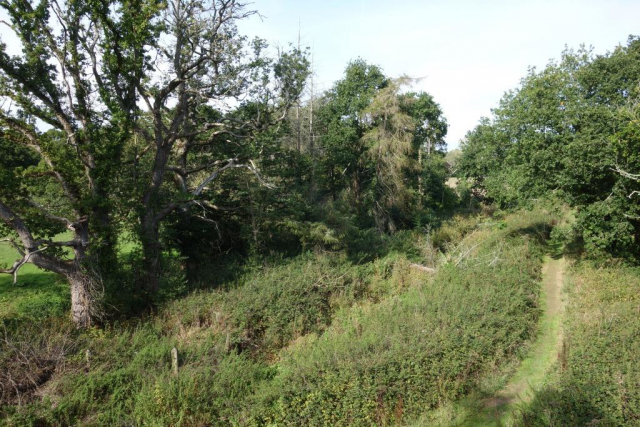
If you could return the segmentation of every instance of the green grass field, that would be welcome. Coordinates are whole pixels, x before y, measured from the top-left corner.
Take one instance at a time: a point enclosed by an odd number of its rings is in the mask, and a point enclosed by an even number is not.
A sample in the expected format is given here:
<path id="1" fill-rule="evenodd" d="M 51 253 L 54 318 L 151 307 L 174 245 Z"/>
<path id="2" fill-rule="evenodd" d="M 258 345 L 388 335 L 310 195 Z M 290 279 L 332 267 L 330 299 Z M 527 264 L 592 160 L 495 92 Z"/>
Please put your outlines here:
<path id="1" fill-rule="evenodd" d="M 63 278 L 53 273 L 47 272 L 28 262 L 19 270 L 17 283 L 13 285 L 13 275 L 0 274 L 0 320 L 5 319 L 28 317 L 33 318 L 45 318 L 51 316 L 65 316 L 70 306 L 70 298 L 68 285 Z M 0 267 L 8 268 L 21 256 L 8 242 L 0 242 Z M 125 238 L 120 239 L 118 251 L 121 256 L 129 255 L 138 245 L 127 234 Z M 57 236 L 52 240 L 68 240 L 72 238 L 71 233 L 67 232 Z"/>
<path id="2" fill-rule="evenodd" d="M 69 290 L 67 284 L 55 274 L 44 271 L 32 264 L 28 263 L 19 270 L 17 283 L 13 285 L 13 275 L 0 274 L 0 319 L 6 319 L 20 317 L 46 318 L 52 315 L 60 315 L 66 313 L 69 306 Z M 0 243 L 0 265 L 11 266 L 15 260 L 20 258 L 18 252 L 7 243 Z"/>

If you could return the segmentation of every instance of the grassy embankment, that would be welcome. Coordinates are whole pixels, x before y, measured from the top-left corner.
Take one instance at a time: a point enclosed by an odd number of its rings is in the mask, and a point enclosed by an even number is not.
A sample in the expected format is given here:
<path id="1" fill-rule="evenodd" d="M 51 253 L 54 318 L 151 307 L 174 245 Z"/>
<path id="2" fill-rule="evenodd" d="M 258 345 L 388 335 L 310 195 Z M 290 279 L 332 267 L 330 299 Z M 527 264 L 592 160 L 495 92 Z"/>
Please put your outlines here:
<path id="1" fill-rule="evenodd" d="M 434 411 L 425 413 L 420 419 L 411 425 L 416 427 L 420 426 L 461 427 L 496 427 L 513 425 L 519 417 L 519 409 L 531 401 L 536 391 L 546 384 L 548 377 L 558 360 L 558 356 L 562 341 L 563 289 L 564 282 L 565 258 L 560 256 L 546 256 L 542 271 L 543 290 L 540 297 L 542 313 L 539 319 L 537 333 L 527 352 L 526 357 L 518 364 L 514 364 L 512 376 L 510 367 L 502 370 L 503 375 L 487 377 L 474 392 L 460 400 L 443 406 Z"/>
<path id="2" fill-rule="evenodd" d="M 251 270 L 223 289 L 196 292 L 165 305 L 158 313 L 145 319 L 111 324 L 102 329 L 76 332 L 63 317 L 54 316 L 44 323 L 22 322 L 21 327 L 9 330 L 2 345 L 2 416 L 6 425 L 128 425 L 264 425 L 271 423 L 286 425 L 388 425 L 418 417 L 423 412 L 456 400 L 476 389 L 488 377 L 502 374 L 526 353 L 527 343 L 535 336 L 540 312 L 540 270 L 543 252 L 540 241 L 550 217 L 538 211 L 501 218 L 476 217 L 452 220 L 428 237 L 405 234 L 389 244 L 389 254 L 370 262 L 358 264 L 341 254 L 305 254 L 294 259 Z M 412 261 L 438 266 L 436 275 L 428 275 L 409 266 Z M 177 347 L 181 367 L 177 377 L 171 373 L 170 350 Z M 9 379 L 20 383 L 12 390 Z"/>
<path id="3" fill-rule="evenodd" d="M 505 425 L 510 426 L 640 426 L 640 366 L 637 362 L 640 345 L 640 323 L 637 318 L 640 311 L 640 268 L 623 265 L 612 260 L 583 260 L 579 247 L 571 235 L 571 225 L 564 224 L 554 229 L 549 249 L 557 269 L 566 269 L 561 304 L 566 307 L 559 314 L 556 307 L 547 307 L 540 323 L 539 334 L 527 357 L 508 381 L 498 378 L 488 381 L 476 392 L 460 401 L 445 406 L 424 416 L 416 425 L 467 426 Z M 509 399 L 508 393 L 517 390 L 517 400 Z M 560 256 L 563 248 L 567 249 L 566 259 Z M 498 401 L 496 406 L 486 405 L 492 401 Z M 541 297 L 548 300 L 548 291 Z"/>

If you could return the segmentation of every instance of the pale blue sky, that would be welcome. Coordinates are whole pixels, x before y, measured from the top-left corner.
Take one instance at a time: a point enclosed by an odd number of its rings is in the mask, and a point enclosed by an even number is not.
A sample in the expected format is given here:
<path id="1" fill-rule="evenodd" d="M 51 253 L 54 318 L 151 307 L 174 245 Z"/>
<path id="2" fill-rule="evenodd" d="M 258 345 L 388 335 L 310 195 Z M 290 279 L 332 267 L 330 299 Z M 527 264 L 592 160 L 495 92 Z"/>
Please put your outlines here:
<path id="1" fill-rule="evenodd" d="M 348 61 L 360 57 L 371 63 L 381 66 L 387 75 L 394 77 L 403 74 L 422 79 L 413 89 L 430 92 L 442 107 L 450 126 L 447 140 L 450 149 L 455 148 L 467 131 L 473 128 L 481 116 L 489 115 L 505 91 L 516 87 L 529 66 L 543 67 L 550 59 L 559 57 L 565 45 L 576 48 L 581 44 L 594 47 L 596 53 L 603 53 L 626 41 L 630 34 L 640 35 L 640 0 L 510 0 L 431 0 L 427 1 L 409 0 L 384 1 L 380 0 L 254 0 L 248 7 L 260 11 L 263 19 L 256 17 L 241 22 L 240 29 L 243 34 L 262 37 L 274 46 L 297 42 L 299 22 L 303 45 L 313 48 L 316 85 L 320 90 L 328 89 L 341 76 Z M 11 35 L 0 25 L 0 38 L 12 46 Z"/>
<path id="2" fill-rule="evenodd" d="M 254 18 L 241 24 L 241 31 L 264 38 L 272 44 L 286 45 L 297 41 L 299 20 L 303 44 L 313 48 L 317 80 L 321 89 L 326 89 L 341 76 L 348 61 L 360 57 L 383 68 L 387 75 L 394 76 L 402 74 L 424 78 L 414 88 L 431 93 L 442 107 L 450 125 L 448 140 L 450 149 L 455 148 L 460 140 L 477 122 L 481 116 L 488 115 L 506 90 L 516 87 L 529 66 L 543 67 L 552 58 L 558 58 L 565 45 L 578 48 L 581 43 L 593 46 L 597 53 L 603 53 L 626 41 L 629 34 L 640 34 L 640 1 L 588 1 L 567 0 L 545 1 L 446 1 L 316 0 L 312 1 L 276 0 L 255 0 L 250 6 L 264 15 L 263 20 Z"/>

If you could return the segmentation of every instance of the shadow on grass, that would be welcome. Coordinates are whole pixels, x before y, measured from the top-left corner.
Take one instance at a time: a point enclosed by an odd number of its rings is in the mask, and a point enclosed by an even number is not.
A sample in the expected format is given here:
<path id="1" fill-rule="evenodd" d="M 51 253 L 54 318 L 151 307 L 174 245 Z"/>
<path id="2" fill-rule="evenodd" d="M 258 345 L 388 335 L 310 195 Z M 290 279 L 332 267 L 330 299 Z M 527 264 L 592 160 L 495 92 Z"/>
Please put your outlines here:
<path id="1" fill-rule="evenodd" d="M 546 221 L 538 221 L 526 227 L 514 229 L 510 234 L 513 236 L 524 235 L 532 237 L 539 243 L 542 245 L 547 246 L 551 232 L 553 228 L 553 225 Z"/>
<path id="2" fill-rule="evenodd" d="M 515 415 L 516 425 L 525 427 L 544 426 L 585 426 L 596 425 L 603 426 L 618 425 L 612 420 L 608 419 L 606 415 L 592 403 L 584 389 L 589 388 L 587 384 L 580 387 L 570 387 L 560 390 L 550 387 L 536 392 L 532 401 L 517 408 Z"/>
<path id="3" fill-rule="evenodd" d="M 573 258 L 578 258 L 584 254 L 584 243 L 580 235 L 572 233 L 568 236 L 555 236 L 552 232 L 557 225 L 549 222 L 540 221 L 527 227 L 514 230 L 510 235 L 525 235 L 533 237 L 541 246 L 545 248 L 545 252 L 551 257 L 556 260 L 566 256 Z"/>
<path id="4" fill-rule="evenodd" d="M 498 427 L 515 426 L 526 427 L 561 426 L 608 426 L 619 425 L 610 419 L 589 400 L 586 394 L 577 388 L 572 388 L 561 390 L 548 387 L 534 393 L 531 401 L 516 403 L 516 406 L 510 414 L 506 413 L 508 403 L 500 402 L 491 407 L 484 407 L 479 403 L 488 396 L 478 395 L 473 395 L 459 401 L 452 410 L 453 414 L 445 420 L 429 420 L 429 422 L 416 424 L 421 426 L 474 427 Z"/>

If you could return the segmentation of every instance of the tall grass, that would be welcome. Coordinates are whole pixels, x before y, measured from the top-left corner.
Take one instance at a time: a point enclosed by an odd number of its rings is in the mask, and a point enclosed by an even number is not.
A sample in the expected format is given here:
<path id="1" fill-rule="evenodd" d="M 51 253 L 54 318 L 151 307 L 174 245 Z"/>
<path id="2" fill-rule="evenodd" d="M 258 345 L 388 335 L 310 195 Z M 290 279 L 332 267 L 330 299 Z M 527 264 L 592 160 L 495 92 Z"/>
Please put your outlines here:
<path id="1" fill-rule="evenodd" d="M 538 304 L 541 252 L 531 234 L 538 232 L 537 223 L 511 217 L 511 221 L 491 223 L 468 232 L 452 251 L 459 253 L 447 258 L 435 277 L 377 304 L 364 304 L 340 312 L 328 330 L 323 335 L 311 334 L 302 338 L 283 351 L 277 364 L 278 373 L 272 381 L 264 383 L 256 395 L 255 402 L 236 421 L 240 424 L 271 425 L 392 425 L 461 396 L 470 391 L 484 371 L 513 357 L 524 343 L 533 336 L 540 311 Z"/>

